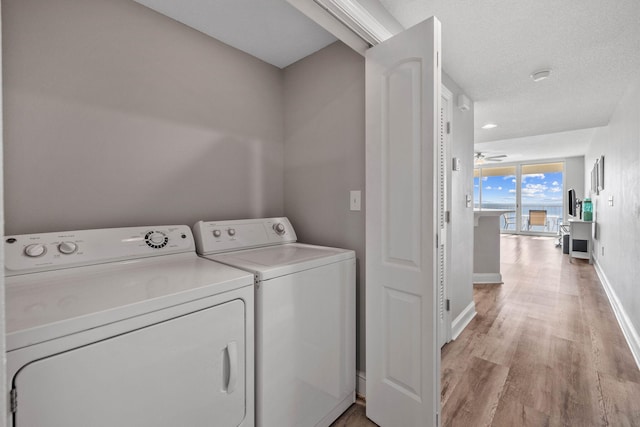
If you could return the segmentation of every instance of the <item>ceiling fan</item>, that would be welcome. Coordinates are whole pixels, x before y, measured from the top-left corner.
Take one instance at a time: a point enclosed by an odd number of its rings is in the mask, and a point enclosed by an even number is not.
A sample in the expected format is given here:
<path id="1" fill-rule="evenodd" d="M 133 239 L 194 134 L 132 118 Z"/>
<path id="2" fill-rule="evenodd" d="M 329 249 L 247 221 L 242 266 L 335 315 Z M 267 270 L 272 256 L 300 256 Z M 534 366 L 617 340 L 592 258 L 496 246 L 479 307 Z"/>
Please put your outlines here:
<path id="1" fill-rule="evenodd" d="M 474 159 L 475 163 L 494 162 L 501 162 L 503 158 L 507 157 L 508 156 L 503 154 L 497 155 L 492 155 L 488 153 L 476 152 L 474 154 Z"/>

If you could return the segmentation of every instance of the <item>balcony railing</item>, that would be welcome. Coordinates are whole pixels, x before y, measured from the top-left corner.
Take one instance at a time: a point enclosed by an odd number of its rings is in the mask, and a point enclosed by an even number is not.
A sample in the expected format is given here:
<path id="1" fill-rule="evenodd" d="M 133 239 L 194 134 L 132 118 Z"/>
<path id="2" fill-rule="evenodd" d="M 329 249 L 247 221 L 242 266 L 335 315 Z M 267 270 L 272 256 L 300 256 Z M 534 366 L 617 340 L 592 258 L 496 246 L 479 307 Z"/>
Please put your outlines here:
<path id="1" fill-rule="evenodd" d="M 525 232 L 548 233 L 556 234 L 563 219 L 563 207 L 560 205 L 543 205 L 523 205 L 522 209 L 521 230 Z M 492 209 L 513 210 L 513 212 L 505 214 L 500 217 L 500 227 L 502 231 L 509 232 L 509 231 L 516 232 L 516 209 L 514 205 L 498 204 L 483 204 L 482 209 Z M 546 211 L 545 225 L 529 225 L 529 210 L 539 210 Z"/>

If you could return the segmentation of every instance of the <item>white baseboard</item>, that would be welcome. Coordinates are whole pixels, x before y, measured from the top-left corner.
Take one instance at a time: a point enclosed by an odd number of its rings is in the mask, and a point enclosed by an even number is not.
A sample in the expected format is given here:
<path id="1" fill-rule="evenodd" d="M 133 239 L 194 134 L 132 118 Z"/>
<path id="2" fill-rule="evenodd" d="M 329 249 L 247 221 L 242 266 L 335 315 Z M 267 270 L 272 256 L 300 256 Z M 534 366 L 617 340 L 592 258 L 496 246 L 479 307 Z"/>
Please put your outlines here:
<path id="1" fill-rule="evenodd" d="M 632 353 L 638 367 L 640 370 L 640 336 L 628 316 L 618 297 L 599 264 L 597 260 L 595 260 L 594 265 L 596 272 L 607 295 L 616 317 Z"/>
<path id="2" fill-rule="evenodd" d="M 362 371 L 357 371 L 356 374 L 356 391 L 357 395 L 364 397 L 366 396 L 366 373 Z"/>
<path id="3" fill-rule="evenodd" d="M 503 284 L 501 273 L 473 273 L 473 284 L 494 284 L 498 283 Z"/>
<path id="4" fill-rule="evenodd" d="M 453 320 L 451 330 L 452 336 L 452 340 L 455 340 L 460 334 L 476 315 L 475 306 L 474 301 L 470 301 L 472 302 Z"/>

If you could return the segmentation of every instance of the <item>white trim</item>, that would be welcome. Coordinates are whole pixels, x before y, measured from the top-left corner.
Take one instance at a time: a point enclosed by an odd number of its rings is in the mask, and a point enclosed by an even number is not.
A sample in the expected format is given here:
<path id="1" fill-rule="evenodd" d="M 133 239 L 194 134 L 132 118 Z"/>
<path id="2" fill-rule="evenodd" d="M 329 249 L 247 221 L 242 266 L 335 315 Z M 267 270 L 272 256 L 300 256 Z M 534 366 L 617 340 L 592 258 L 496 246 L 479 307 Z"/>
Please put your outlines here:
<path id="1" fill-rule="evenodd" d="M 466 327 L 472 320 L 476 316 L 475 305 L 473 300 L 454 320 L 452 324 L 452 340 L 455 340 Z"/>
<path id="2" fill-rule="evenodd" d="M 445 201 L 446 203 L 442 215 L 446 215 L 446 211 L 452 213 L 452 202 L 451 191 L 452 185 L 451 156 L 451 141 L 453 141 L 453 93 L 441 82 L 441 97 L 447 100 L 448 107 L 445 112 L 445 120 L 450 123 L 451 128 L 449 133 L 444 132 L 445 162 Z M 451 253 L 453 242 L 451 222 L 445 223 L 445 231 L 446 233 L 445 242 L 444 293 L 444 297 L 446 301 L 450 298 L 451 276 L 451 260 L 453 259 Z M 452 341 L 452 317 L 450 311 L 445 311 L 445 324 L 444 339 L 445 343 Z"/>
<path id="3" fill-rule="evenodd" d="M 357 395 L 364 397 L 366 396 L 366 372 L 362 371 L 357 371 L 356 374 L 356 391 Z"/>
<path id="4" fill-rule="evenodd" d="M 595 270 L 608 297 L 609 301 L 628 344 L 632 354 L 639 369 L 640 369 L 640 336 L 634 326 L 627 314 L 618 297 L 604 273 L 596 258 L 594 262 Z"/>
<path id="5" fill-rule="evenodd" d="M 298 10 L 355 51 L 364 56 L 365 52 L 369 47 L 369 43 L 364 40 L 320 5 L 313 0 L 286 0 L 289 4 Z"/>
<path id="6" fill-rule="evenodd" d="M 327 10 L 331 14 L 357 34 L 364 40 L 373 46 L 378 44 L 394 35 L 364 8 L 361 4 L 353 0 L 313 0 L 318 4 Z"/>
<path id="7" fill-rule="evenodd" d="M 500 273 L 473 273 L 473 284 L 502 284 L 503 282 L 502 277 Z"/>

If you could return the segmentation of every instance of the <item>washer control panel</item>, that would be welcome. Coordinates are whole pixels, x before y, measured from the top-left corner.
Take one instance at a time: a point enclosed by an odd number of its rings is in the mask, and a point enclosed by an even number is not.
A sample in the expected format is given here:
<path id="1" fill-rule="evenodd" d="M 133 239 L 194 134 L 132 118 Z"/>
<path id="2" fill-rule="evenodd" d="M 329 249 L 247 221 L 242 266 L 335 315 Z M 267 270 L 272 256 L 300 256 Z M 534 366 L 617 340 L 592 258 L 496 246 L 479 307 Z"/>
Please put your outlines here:
<path id="1" fill-rule="evenodd" d="M 161 255 L 195 251 L 195 245 L 191 231 L 187 225 L 186 226 L 133 227 L 109 229 L 87 230 L 34 234 L 9 236 L 5 236 L 5 272 L 7 276 L 87 265 L 99 264 Z"/>
<path id="2" fill-rule="evenodd" d="M 194 225 L 193 230 L 198 254 L 208 254 L 280 244 L 296 242 L 297 238 L 292 225 L 286 217 L 271 218 L 229 221 L 200 221 Z"/>

